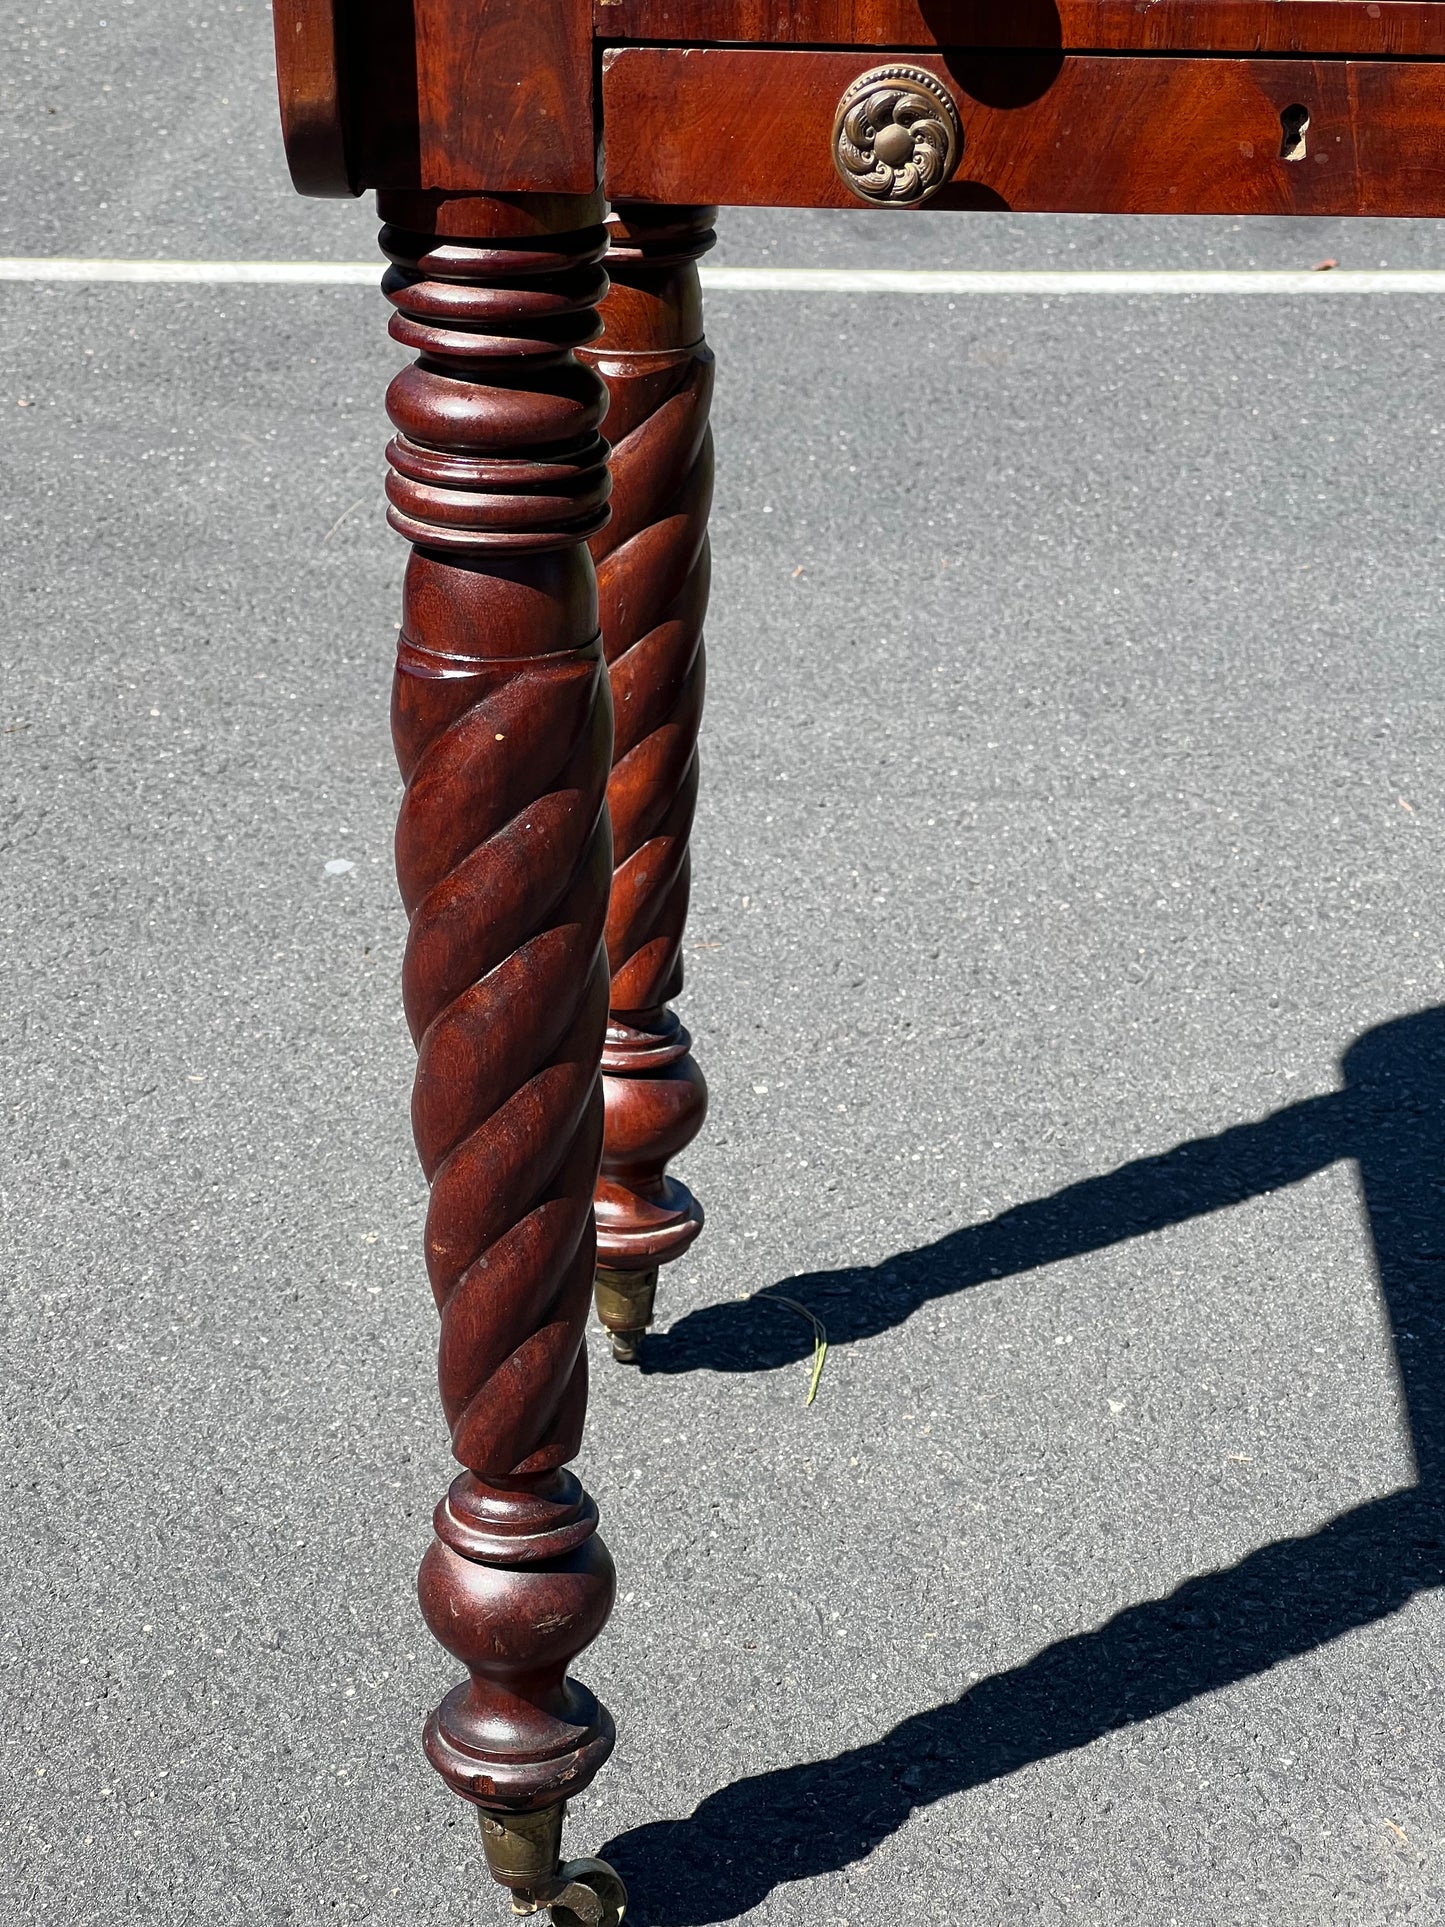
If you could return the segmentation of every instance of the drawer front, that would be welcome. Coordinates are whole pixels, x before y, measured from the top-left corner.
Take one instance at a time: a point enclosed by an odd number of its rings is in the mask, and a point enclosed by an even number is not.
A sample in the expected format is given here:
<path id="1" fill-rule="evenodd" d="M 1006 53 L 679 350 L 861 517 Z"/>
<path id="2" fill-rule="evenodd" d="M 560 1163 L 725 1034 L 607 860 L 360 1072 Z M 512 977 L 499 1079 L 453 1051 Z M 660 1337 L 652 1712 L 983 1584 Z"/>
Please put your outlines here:
<path id="1" fill-rule="evenodd" d="M 873 204 L 847 184 L 837 158 L 835 122 L 844 93 L 870 69 L 896 60 L 925 71 L 950 92 L 962 131 L 962 148 L 951 178 L 926 204 L 946 208 L 1118 213 L 1445 215 L 1445 63 L 1077 55 L 626 47 L 604 53 L 602 82 L 606 189 L 610 198 L 688 204 L 858 207 Z"/>

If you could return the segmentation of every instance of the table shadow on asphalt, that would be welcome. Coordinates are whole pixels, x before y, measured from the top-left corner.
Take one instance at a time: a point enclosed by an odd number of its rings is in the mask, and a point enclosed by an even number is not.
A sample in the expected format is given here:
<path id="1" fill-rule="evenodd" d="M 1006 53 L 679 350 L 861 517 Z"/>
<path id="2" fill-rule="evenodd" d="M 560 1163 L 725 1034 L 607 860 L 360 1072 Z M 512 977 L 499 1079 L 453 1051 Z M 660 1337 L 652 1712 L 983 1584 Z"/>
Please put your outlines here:
<path id="1" fill-rule="evenodd" d="M 688 1819 L 655 1822 L 617 1837 L 603 1851 L 627 1878 L 638 1923 L 705 1927 L 753 1909 L 778 1884 L 831 1872 L 863 1858 L 918 1810 L 1267 1670 L 1403 1609 L 1416 1593 L 1445 1583 L 1445 1006 L 1406 1015 L 1363 1033 L 1343 1054 L 1344 1087 L 1077 1184 L 876 1266 L 798 1275 L 784 1288 L 823 1316 L 834 1344 L 881 1334 L 929 1300 L 1108 1246 L 1298 1182 L 1339 1160 L 1356 1159 L 1419 1482 L 1350 1510 L 1309 1535 L 1272 1542 L 1230 1567 L 1188 1580 L 1167 1597 L 1128 1607 L 1098 1629 L 1056 1642 L 1027 1661 L 901 1723 L 880 1740 L 835 1756 L 743 1779 L 707 1797 Z M 667 1335 L 646 1340 L 646 1370 L 766 1370 L 804 1356 L 813 1342 L 798 1321 L 753 1299 L 688 1314 Z"/>

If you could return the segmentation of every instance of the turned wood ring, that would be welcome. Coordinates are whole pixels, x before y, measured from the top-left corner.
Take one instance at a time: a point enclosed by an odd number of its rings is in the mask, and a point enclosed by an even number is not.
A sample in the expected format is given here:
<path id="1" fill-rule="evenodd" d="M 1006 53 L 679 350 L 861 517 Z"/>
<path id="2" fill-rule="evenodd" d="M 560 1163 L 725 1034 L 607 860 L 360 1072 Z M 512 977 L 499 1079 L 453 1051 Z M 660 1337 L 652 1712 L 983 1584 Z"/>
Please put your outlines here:
<path id="1" fill-rule="evenodd" d="M 948 88 L 926 69 L 906 64 L 889 64 L 869 70 L 854 81 L 840 98 L 833 124 L 834 163 L 845 184 L 861 200 L 880 205 L 915 207 L 933 196 L 953 175 L 963 146 L 963 132 L 955 105 Z"/>

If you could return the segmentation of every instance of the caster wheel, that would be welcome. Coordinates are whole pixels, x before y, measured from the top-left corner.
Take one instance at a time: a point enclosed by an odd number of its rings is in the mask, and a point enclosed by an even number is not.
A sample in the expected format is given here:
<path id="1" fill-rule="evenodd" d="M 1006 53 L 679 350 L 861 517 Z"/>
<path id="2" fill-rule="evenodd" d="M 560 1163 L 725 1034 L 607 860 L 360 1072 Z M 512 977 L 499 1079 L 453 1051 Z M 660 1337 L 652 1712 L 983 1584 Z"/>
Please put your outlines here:
<path id="1" fill-rule="evenodd" d="M 556 1877 L 561 1889 L 548 1904 L 553 1927 L 621 1927 L 627 1899 L 625 1886 L 613 1868 L 601 1859 L 580 1859 L 563 1864 Z"/>

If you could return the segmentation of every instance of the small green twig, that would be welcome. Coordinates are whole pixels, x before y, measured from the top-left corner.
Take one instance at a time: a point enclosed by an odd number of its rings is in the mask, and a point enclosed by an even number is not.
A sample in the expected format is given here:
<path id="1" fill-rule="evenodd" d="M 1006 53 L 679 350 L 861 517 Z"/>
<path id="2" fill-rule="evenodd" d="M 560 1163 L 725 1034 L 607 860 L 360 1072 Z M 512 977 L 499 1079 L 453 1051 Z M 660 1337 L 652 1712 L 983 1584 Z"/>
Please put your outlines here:
<path id="1" fill-rule="evenodd" d="M 805 1404 L 811 1406 L 816 1396 L 828 1351 L 828 1337 L 825 1325 L 808 1307 L 795 1299 L 766 1288 L 751 1295 L 756 1299 L 777 1304 L 794 1312 L 810 1323 L 814 1336 L 813 1367 Z"/>

